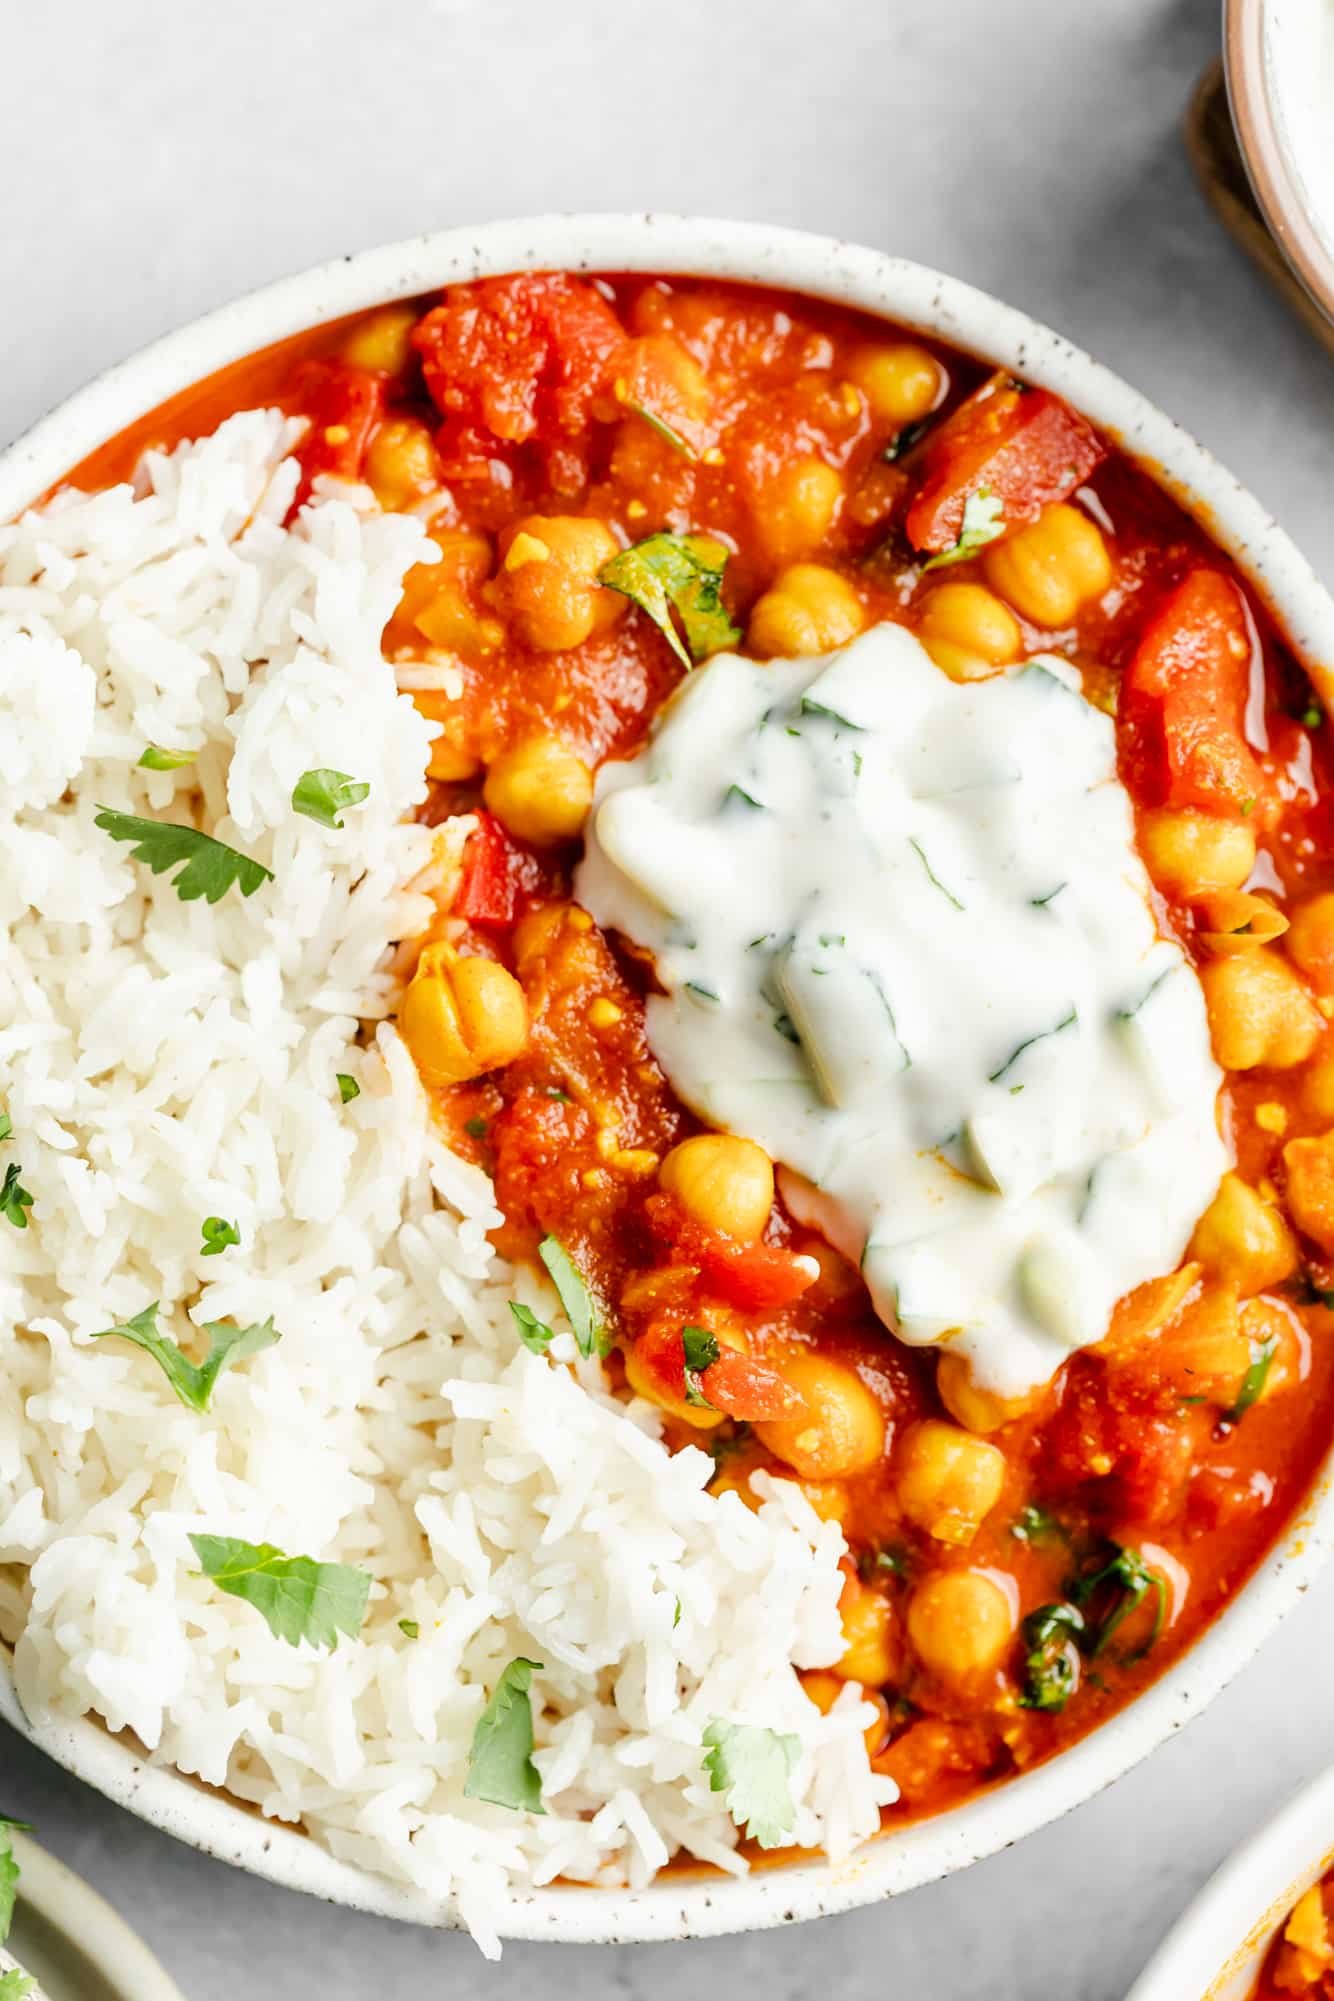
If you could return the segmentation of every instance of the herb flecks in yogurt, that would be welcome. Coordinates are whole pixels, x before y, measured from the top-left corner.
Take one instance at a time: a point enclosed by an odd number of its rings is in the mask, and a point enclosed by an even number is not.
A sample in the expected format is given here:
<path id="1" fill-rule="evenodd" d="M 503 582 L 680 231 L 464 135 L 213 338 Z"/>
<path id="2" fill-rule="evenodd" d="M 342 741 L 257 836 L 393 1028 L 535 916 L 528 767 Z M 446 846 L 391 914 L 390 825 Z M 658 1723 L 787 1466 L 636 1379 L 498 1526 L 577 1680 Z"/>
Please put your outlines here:
<path id="1" fill-rule="evenodd" d="M 883 624 L 827 658 L 762 663 L 718 655 L 677 696 L 642 755 L 602 770 L 577 895 L 599 921 L 652 951 L 663 992 L 648 1003 L 649 1040 L 677 1090 L 705 1121 L 753 1138 L 783 1164 L 787 1205 L 862 1266 L 879 1315 L 913 1345 L 952 1340 L 982 1380 L 1008 1394 L 1047 1379 L 1071 1349 L 1102 1339 L 1116 1299 L 1177 1263 L 1226 1163 L 1214 1113 L 1218 1087 L 1199 984 L 1179 949 L 1156 933 L 1109 720 L 1083 698 L 1063 662 L 1043 660 L 979 684 L 952 684 L 905 629 Z M 855 743 L 861 770 L 849 781 L 848 745 Z"/>

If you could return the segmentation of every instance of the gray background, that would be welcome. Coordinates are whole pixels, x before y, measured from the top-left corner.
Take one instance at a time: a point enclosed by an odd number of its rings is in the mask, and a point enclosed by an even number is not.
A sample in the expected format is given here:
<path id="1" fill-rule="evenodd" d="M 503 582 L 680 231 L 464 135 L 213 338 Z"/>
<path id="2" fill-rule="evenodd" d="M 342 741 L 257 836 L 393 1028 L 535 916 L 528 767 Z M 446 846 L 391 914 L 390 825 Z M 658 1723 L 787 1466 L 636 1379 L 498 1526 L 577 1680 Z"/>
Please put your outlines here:
<path id="1" fill-rule="evenodd" d="M 1016 302 L 1091 348 L 1192 428 L 1282 518 L 1322 572 L 1334 581 L 1334 365 L 1288 317 L 1203 206 L 1180 149 L 1180 118 L 1190 87 L 1218 44 L 1216 0 L 561 0 L 222 0 L 14 0 L 0 7 L 5 52 L 0 181 L 5 251 L 0 289 L 0 439 L 13 434 L 104 364 L 234 293 L 330 255 L 444 224 L 557 208 L 661 207 L 768 219 L 849 236 L 944 267 Z M 1327 1580 L 1206 1718 L 1106 1795 L 1017 1849 L 899 1902 L 801 1930 L 705 1944 L 608 1950 L 513 1947 L 489 1970 L 468 1942 L 322 1908 L 200 1858 L 110 1808 L 0 1730 L 0 1808 L 36 1819 L 43 1840 L 131 1916 L 194 2001 L 236 1996 L 415 1998 L 451 1990 L 516 1999 L 563 1981 L 593 2001 L 657 2001 L 683 1984 L 715 1994 L 749 1981 L 773 1997 L 836 1993 L 850 2001 L 1119 2001 L 1155 1941 L 1217 1860 L 1333 1752 L 1334 1579 Z"/>

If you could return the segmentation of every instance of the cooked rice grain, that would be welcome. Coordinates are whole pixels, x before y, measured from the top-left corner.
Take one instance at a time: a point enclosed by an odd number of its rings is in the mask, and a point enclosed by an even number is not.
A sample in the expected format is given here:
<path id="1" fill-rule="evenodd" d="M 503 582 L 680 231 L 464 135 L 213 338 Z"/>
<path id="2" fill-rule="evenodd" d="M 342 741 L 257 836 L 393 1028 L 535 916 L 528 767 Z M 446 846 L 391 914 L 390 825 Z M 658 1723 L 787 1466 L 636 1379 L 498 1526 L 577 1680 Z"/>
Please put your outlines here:
<path id="1" fill-rule="evenodd" d="M 199 443 L 146 458 L 136 488 L 63 497 L 0 534 L 0 1097 L 34 1202 L 26 1232 L 0 1222 L 0 1621 L 29 1714 L 95 1712 L 166 1760 L 306 1828 L 341 1858 L 424 1888 L 494 1951 L 510 1888 L 554 1880 L 642 1884 L 678 1849 L 738 1869 L 737 1832 L 701 1767 L 701 1732 L 716 1715 L 798 1734 L 796 1839 L 841 1853 L 872 1831 L 893 1785 L 870 1772 L 860 1734 L 871 1713 L 854 1689 L 822 1717 L 793 1672 L 838 1657 L 841 1538 L 787 1481 L 766 1481 L 760 1512 L 707 1493 L 708 1456 L 664 1451 L 648 1405 L 620 1406 L 562 1331 L 545 1362 L 518 1347 L 506 1302 L 519 1294 L 555 1316 L 553 1297 L 497 1260 L 485 1234 L 499 1220 L 487 1178 L 444 1148 L 394 1027 L 390 945 L 423 929 L 458 860 L 449 836 L 412 823 L 434 726 L 398 690 L 378 644 L 406 568 L 432 554 L 418 521 L 379 515 L 357 492 L 333 491 L 288 531 L 293 426 L 275 412 L 245 412 Z M 329 1655 L 280 1643 L 257 1613 L 200 1577 L 188 1535 L 203 1529 L 365 1567 L 376 1579 L 362 1637 Z M 196 823 L 274 871 L 257 895 L 188 904 L 92 824 L 98 805 Z M 517 1814 L 463 1797 L 471 1732 L 504 1664 L 521 1652 L 545 1663 L 532 1688 L 546 1815 Z M 207 1320 L 275 1320 L 282 1343 L 222 1375 L 205 1416 L 181 1407 L 150 1357 L 90 1336 L 153 1301 L 176 1337 Z M 333 766 L 371 784 L 339 833 L 292 813 L 292 784 L 311 766 Z M 215 1214 L 237 1223 L 241 1245 L 202 1260 L 200 1221 Z M 145 743 L 199 754 L 174 774 L 136 768 Z M 361 1095 L 343 1106 L 336 1072 L 351 1072 Z"/>

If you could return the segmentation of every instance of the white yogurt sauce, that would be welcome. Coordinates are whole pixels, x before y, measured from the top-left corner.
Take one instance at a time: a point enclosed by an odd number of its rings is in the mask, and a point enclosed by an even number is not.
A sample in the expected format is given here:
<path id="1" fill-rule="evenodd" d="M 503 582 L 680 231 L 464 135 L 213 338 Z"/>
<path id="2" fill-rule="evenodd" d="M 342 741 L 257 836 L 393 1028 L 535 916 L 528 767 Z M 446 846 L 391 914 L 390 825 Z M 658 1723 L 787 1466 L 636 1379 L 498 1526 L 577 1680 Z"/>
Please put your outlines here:
<path id="1" fill-rule="evenodd" d="M 1334 253 L 1334 97 L 1334 0 L 1284 0 L 1266 11 L 1265 43 L 1268 85 L 1291 168 L 1303 187 L 1307 209 L 1327 247 Z"/>
<path id="2" fill-rule="evenodd" d="M 1072 1349 L 1101 1339 L 1118 1297 L 1175 1266 L 1227 1163 L 1215 1116 L 1218 1087 L 1199 982 L 1178 947 L 1157 936 L 1108 718 L 1082 699 L 1073 668 L 1053 658 L 971 686 L 949 682 L 905 629 L 886 623 L 826 658 L 764 663 L 720 655 L 686 681 L 639 758 L 601 770 L 576 894 L 596 919 L 652 952 L 664 993 L 648 1002 L 649 1041 L 678 1093 L 709 1124 L 754 1138 L 784 1167 L 788 1206 L 862 1266 L 878 1315 L 908 1343 L 958 1346 L 981 1382 L 1012 1395 L 1048 1378 Z"/>

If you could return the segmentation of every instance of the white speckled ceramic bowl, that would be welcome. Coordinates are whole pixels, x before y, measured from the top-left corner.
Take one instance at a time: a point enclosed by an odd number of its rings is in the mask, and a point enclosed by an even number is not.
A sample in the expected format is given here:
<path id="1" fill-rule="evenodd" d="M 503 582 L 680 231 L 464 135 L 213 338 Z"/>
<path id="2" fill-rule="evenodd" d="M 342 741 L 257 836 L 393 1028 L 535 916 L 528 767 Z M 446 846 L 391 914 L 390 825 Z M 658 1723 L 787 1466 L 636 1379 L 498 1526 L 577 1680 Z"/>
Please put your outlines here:
<path id="1" fill-rule="evenodd" d="M 0 520 L 13 516 L 98 445 L 147 410 L 238 357 L 329 318 L 466 279 L 525 268 L 661 272 L 713 276 L 792 289 L 885 316 L 989 359 L 1064 396 L 1152 470 L 1231 555 L 1267 602 L 1334 707 L 1334 606 L 1297 550 L 1256 501 L 1178 426 L 1080 350 L 1023 314 L 952 278 L 869 249 L 761 225 L 641 215 L 537 218 L 438 234 L 353 256 L 272 286 L 171 335 L 93 382 L 0 456 Z M 761 1927 L 846 1910 L 942 1877 L 1023 1837 L 1095 1794 L 1198 1713 L 1245 1663 L 1310 1581 L 1334 1542 L 1334 1468 L 1328 1460 L 1300 1517 L 1221 1618 L 1189 1653 L 1128 1709 L 1059 1758 L 954 1810 L 878 1840 L 837 1868 L 814 1860 L 761 1869 L 742 1879 L 671 1876 L 642 1891 L 557 1887 L 516 1894 L 500 1930 L 508 1937 L 579 1942 L 661 1940 Z M 307 1838 L 151 1762 L 132 1743 L 111 1737 L 94 1722 L 24 1716 L 0 1645 L 0 1715 L 66 1767 L 140 1816 L 204 1850 L 281 1883 L 354 1907 L 427 1923 L 446 1922 L 432 1899 L 338 1862 Z"/>
<path id="2" fill-rule="evenodd" d="M 1299 1897 L 1334 1866 L 1334 1766 L 1309 1783 L 1219 1867 L 1186 1910 L 1127 1997 L 1127 2001 L 1247 2001 L 1270 1942 Z"/>

